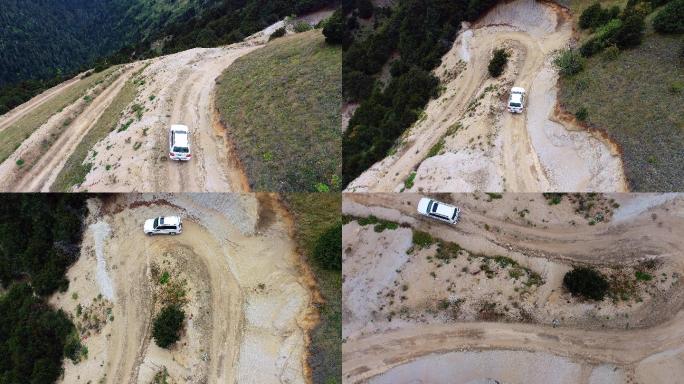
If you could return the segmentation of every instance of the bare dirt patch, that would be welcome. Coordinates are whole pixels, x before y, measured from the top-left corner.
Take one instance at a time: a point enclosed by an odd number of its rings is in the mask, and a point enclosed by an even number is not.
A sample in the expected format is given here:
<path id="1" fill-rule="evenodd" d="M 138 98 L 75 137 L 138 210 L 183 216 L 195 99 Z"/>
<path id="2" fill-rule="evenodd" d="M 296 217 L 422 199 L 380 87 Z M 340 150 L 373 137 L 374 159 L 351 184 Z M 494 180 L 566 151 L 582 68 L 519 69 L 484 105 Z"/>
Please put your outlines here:
<path id="1" fill-rule="evenodd" d="M 406 383 L 428 379 L 431 383 L 514 382 L 541 382 L 620 383 L 645 377 L 657 364 L 675 364 L 684 344 L 681 328 L 684 300 L 681 277 L 684 272 L 684 245 L 675 233 L 684 218 L 684 201 L 681 195 L 565 195 L 558 201 L 549 196 L 526 194 L 444 194 L 436 197 L 462 207 L 462 220 L 454 227 L 419 216 L 414 210 L 419 196 L 408 194 L 346 194 L 343 203 L 343 213 L 349 217 L 343 229 L 344 284 L 343 317 L 343 377 L 346 383 Z M 609 295 L 602 301 L 585 301 L 571 295 L 563 286 L 563 275 L 576 265 L 588 265 L 602 272 L 610 282 Z M 368 225 L 361 218 L 371 215 L 397 225 Z M 660 376 L 655 375 L 645 383 L 661 383 Z M 501 371 L 488 365 L 495 356 Z M 543 370 L 537 369 L 539 360 L 548 362 Z M 417 231 L 428 234 L 416 239 Z"/>
<path id="2" fill-rule="evenodd" d="M 277 209 L 270 225 L 254 235 L 247 229 L 233 223 L 256 203 L 254 195 L 226 195 L 224 204 L 216 204 L 217 209 L 206 208 L 202 196 L 182 195 L 120 195 L 109 199 L 107 210 L 93 199 L 88 222 L 107 223 L 112 232 L 101 231 L 104 271 L 113 288 L 113 297 L 106 299 L 98 271 L 96 232 L 86 231 L 81 257 L 67 273 L 72 283 L 68 292 L 54 296 L 52 302 L 80 320 L 87 313 L 97 314 L 99 328 L 85 327 L 89 333 L 82 333 L 82 342 L 89 350 L 88 358 L 78 364 L 66 363 L 63 382 L 74 383 L 82 382 L 149 383 L 158 373 L 168 375 L 169 382 L 182 383 L 220 382 L 239 383 L 305 383 L 306 330 L 299 320 L 309 312 L 311 294 L 302 280 L 299 257 L 287 226 Z M 181 339 L 168 350 L 157 347 L 151 336 L 151 321 L 162 306 L 170 303 L 180 305 L 187 314 Z M 184 232 L 177 236 L 146 237 L 142 232 L 143 220 L 161 214 L 180 214 L 184 219 Z"/>

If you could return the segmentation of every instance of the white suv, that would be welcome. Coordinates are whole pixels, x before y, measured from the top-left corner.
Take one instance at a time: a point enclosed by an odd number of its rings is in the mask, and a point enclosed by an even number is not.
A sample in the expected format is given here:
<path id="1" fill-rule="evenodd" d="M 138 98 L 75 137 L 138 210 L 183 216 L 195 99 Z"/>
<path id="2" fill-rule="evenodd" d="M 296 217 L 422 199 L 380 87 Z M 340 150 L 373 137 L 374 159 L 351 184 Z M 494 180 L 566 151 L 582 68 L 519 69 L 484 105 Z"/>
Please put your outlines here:
<path id="1" fill-rule="evenodd" d="M 417 209 L 418 213 L 442 221 L 452 224 L 458 223 L 459 219 L 460 209 L 450 205 L 427 198 L 421 198 L 418 204 Z"/>
<path id="2" fill-rule="evenodd" d="M 525 89 L 520 87 L 512 87 L 510 97 L 508 103 L 508 111 L 514 113 L 521 113 L 523 112 L 525 97 Z"/>
<path id="3" fill-rule="evenodd" d="M 191 155 L 189 139 L 189 130 L 187 126 L 183 125 L 172 125 L 169 132 L 169 155 L 171 160 L 177 160 L 186 161 L 191 159 L 192 155 Z"/>
<path id="4" fill-rule="evenodd" d="M 158 234 L 167 234 L 174 235 L 182 233 L 182 223 L 180 217 L 176 216 L 168 216 L 164 217 L 158 217 L 153 219 L 149 219 L 145 221 L 144 226 L 144 230 L 145 234 L 149 235 Z"/>

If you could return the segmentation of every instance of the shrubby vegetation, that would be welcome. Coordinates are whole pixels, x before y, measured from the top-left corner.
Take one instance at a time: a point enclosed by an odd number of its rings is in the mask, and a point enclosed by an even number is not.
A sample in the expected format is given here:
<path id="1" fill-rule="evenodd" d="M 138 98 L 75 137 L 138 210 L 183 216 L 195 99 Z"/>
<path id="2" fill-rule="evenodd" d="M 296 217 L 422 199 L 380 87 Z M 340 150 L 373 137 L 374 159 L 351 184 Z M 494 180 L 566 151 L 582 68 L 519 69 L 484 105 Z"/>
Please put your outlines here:
<path id="1" fill-rule="evenodd" d="M 603 9 L 598 3 L 591 6 L 584 11 L 580 17 L 580 28 L 592 28 L 594 32 L 590 38 L 582 44 L 580 51 L 583 56 L 588 57 L 597 53 L 610 46 L 615 46 L 621 49 L 626 49 L 638 46 L 641 42 L 643 37 L 645 25 L 645 17 L 650 11 L 650 4 L 641 2 L 630 1 L 624 10 L 620 13 L 619 8 L 615 7 L 608 9 Z"/>
<path id="2" fill-rule="evenodd" d="M 662 33 L 684 33 L 684 0 L 674 0 L 669 3 L 659 11 L 656 14 L 653 20 L 653 26 L 656 31 Z"/>
<path id="3" fill-rule="evenodd" d="M 510 55 L 504 48 L 500 48 L 494 50 L 492 58 L 488 66 L 488 71 L 491 77 L 498 77 L 502 74 L 507 63 Z"/>
<path id="4" fill-rule="evenodd" d="M 0 383 L 51 383 L 56 381 L 62 372 L 62 359 L 66 352 L 73 357 L 77 357 L 80 350 L 80 344 L 77 338 L 75 343 L 68 344 L 68 339 L 76 332 L 75 327 L 63 311 L 55 311 L 48 305 L 45 299 L 35 295 L 29 283 L 19 283 L 11 286 L 7 292 L 0 297 L 0 357 Z"/>
<path id="5" fill-rule="evenodd" d="M 39 295 L 47 295 L 58 289 L 66 290 L 68 283 L 64 275 L 67 267 L 75 261 L 79 253 L 82 234 L 82 222 L 85 211 L 85 195 L 60 194 L 41 195 L 36 194 L 4 194 L 0 206 L 0 278 L 0 283 L 6 287 L 14 280 L 28 280 Z"/>
<path id="6" fill-rule="evenodd" d="M 320 267 L 331 270 L 341 270 L 342 264 L 341 250 L 342 236 L 342 224 L 338 223 L 329 227 L 327 230 L 320 235 L 316 243 L 313 254 L 314 259 L 318 263 Z"/>
<path id="7" fill-rule="evenodd" d="M 313 341 L 308 345 L 310 349 L 307 360 L 312 370 L 313 383 L 339 384 L 342 376 L 341 369 L 341 347 L 342 343 L 341 334 L 341 305 L 342 275 L 340 269 L 325 269 L 314 258 L 315 250 L 318 246 L 319 240 L 327 232 L 332 232 L 331 223 L 339 222 L 341 215 L 341 193 L 287 193 L 284 197 L 289 210 L 294 216 L 295 237 L 298 245 L 298 249 L 308 261 L 316 279 L 318 288 L 325 301 L 317 305 L 322 319 L 310 335 Z M 341 258 L 341 244 L 338 238 L 338 247 L 330 247 L 338 252 L 337 257 Z"/>
<path id="8" fill-rule="evenodd" d="M 409 0 L 396 3 L 391 9 L 374 9 L 374 30 L 362 33 L 358 32 L 359 24 L 356 20 L 358 10 L 352 5 L 343 6 L 346 22 L 338 22 L 338 26 L 346 28 L 338 34 L 345 50 L 343 57 L 343 93 L 346 101 L 361 103 L 351 119 L 343 140 L 343 185 L 347 184 L 374 163 L 386 156 L 398 137 L 418 119 L 420 112 L 430 99 L 438 95 L 438 81 L 430 71 L 440 63 L 441 58 L 451 46 L 462 21 L 475 19 L 496 3 L 492 0 L 464 0 L 445 2 L 433 0 Z M 391 77 L 384 86 L 378 79 L 383 67 L 390 64 L 389 60 L 394 52 L 400 57 L 391 65 Z"/>
<path id="9" fill-rule="evenodd" d="M 619 6 L 614 6 L 606 9 L 602 8 L 600 3 L 596 2 L 584 10 L 580 16 L 579 21 L 579 25 L 581 29 L 593 28 L 597 28 L 607 23 L 611 20 L 617 18 L 620 12 Z"/>
<path id="10" fill-rule="evenodd" d="M 154 320 L 153 327 L 153 337 L 157 345 L 163 348 L 168 348 L 180 339 L 180 332 L 182 328 L 185 316 L 185 312 L 175 305 L 168 305 L 163 308 Z"/>
<path id="11" fill-rule="evenodd" d="M 67 267 L 78 257 L 82 230 L 82 222 L 85 211 L 85 195 L 5 194 L 0 207 L 0 283 L 9 290 L 0 297 L 0 383 L 52 383 L 62 374 L 62 357 L 66 356 L 77 362 L 88 352 L 81 345 L 74 325 L 63 311 L 52 309 L 42 296 L 49 295 L 57 289 L 66 289 L 68 284 L 64 275 Z"/>
<path id="12" fill-rule="evenodd" d="M 577 50 L 567 49 L 558 54 L 555 58 L 553 62 L 557 68 L 561 76 L 571 76 L 576 74 L 582 71 L 584 64 L 585 60 Z"/>
<path id="13" fill-rule="evenodd" d="M 608 291 L 609 284 L 606 278 L 599 272 L 591 268 L 585 267 L 576 267 L 565 275 L 563 279 L 564 286 L 574 295 L 580 296 L 588 299 L 597 300 L 602 300 Z"/>

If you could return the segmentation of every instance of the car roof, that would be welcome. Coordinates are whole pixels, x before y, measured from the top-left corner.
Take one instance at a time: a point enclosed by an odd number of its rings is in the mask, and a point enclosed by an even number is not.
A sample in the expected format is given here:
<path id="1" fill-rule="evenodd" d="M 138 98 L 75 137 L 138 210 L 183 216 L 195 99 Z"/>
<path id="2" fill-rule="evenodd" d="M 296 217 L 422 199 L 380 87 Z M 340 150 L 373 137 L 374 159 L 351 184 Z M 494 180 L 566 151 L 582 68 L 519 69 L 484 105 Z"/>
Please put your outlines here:
<path id="1" fill-rule="evenodd" d="M 189 130 L 189 128 L 185 125 L 178 124 L 174 124 L 173 126 L 172 124 L 170 129 L 173 131 L 183 131 L 188 132 Z"/>
<path id="2" fill-rule="evenodd" d="M 438 202 L 438 206 L 436 212 L 433 212 L 449 218 L 453 215 L 453 213 L 456 208 L 452 206 L 448 205 L 444 203 Z"/>
<path id="3" fill-rule="evenodd" d="M 512 102 L 516 102 L 520 103 L 522 99 L 522 95 L 520 94 L 511 94 L 510 101 Z"/>
<path id="4" fill-rule="evenodd" d="M 160 222 L 161 222 L 162 220 L 164 225 L 168 224 L 172 225 L 176 225 L 180 223 L 180 217 L 176 216 L 162 216 Z"/>
<path id="5" fill-rule="evenodd" d="M 173 142 L 174 146 L 184 147 L 188 147 L 188 135 L 187 131 L 183 132 L 175 131 L 174 134 L 174 138 Z"/>

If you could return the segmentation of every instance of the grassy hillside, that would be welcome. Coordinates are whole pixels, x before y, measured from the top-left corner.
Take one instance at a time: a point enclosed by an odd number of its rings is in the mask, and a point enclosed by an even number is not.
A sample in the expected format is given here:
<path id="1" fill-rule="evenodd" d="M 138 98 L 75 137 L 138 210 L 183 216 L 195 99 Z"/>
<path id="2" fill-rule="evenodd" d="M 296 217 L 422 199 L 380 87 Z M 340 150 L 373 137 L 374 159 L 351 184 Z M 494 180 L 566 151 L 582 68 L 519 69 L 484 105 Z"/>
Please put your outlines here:
<path id="1" fill-rule="evenodd" d="M 321 308 L 321 322 L 312 334 L 312 342 L 309 363 L 313 371 L 313 382 L 317 384 L 336 384 L 341 382 L 341 292 L 342 286 L 341 271 L 321 268 L 312 257 L 319 237 L 329 228 L 340 223 L 341 215 L 341 194 L 317 194 L 293 193 L 285 195 L 286 204 L 294 216 L 296 232 L 295 236 L 301 250 L 309 261 L 317 279 L 320 290 L 326 301 Z"/>
<path id="2" fill-rule="evenodd" d="M 51 188 L 53 192 L 68 192 L 75 186 L 84 182 L 86 176 L 90 170 L 92 165 L 90 162 L 85 162 L 87 155 L 98 142 L 106 137 L 112 131 L 117 128 L 117 124 L 123 115 L 126 109 L 135 99 L 138 93 L 139 80 L 136 76 L 144 70 L 145 66 L 133 74 L 102 114 L 96 123 L 87 133 L 71 155 L 58 175 Z"/>
<path id="3" fill-rule="evenodd" d="M 265 47 L 240 58 L 224 72 L 218 80 L 216 102 L 222 119 L 235 143 L 252 188 L 257 191 L 293 191 L 338 190 L 341 162 L 340 146 L 341 142 L 341 48 L 327 45 L 320 31 L 314 30 L 274 40 Z"/>
<path id="4" fill-rule="evenodd" d="M 646 32 L 642 44 L 634 48 L 621 51 L 616 55 L 610 50 L 588 58 L 583 71 L 574 76 L 561 79 L 559 100 L 566 109 L 574 113 L 585 107 L 587 113 L 587 123 L 604 130 L 622 147 L 625 170 L 631 191 L 684 191 L 684 135 L 684 60 L 681 55 L 684 48 L 681 35 L 661 35 L 654 33 L 651 24 L 652 13 L 646 20 Z M 575 3 L 572 8 L 580 10 L 586 7 Z"/>
<path id="5" fill-rule="evenodd" d="M 112 67 L 107 70 L 82 79 L 68 89 L 55 96 L 7 128 L 0 135 L 0 163 L 6 160 L 18 147 L 25 140 L 51 117 L 84 96 L 89 89 L 104 81 L 105 78 L 115 72 L 118 67 Z"/>

